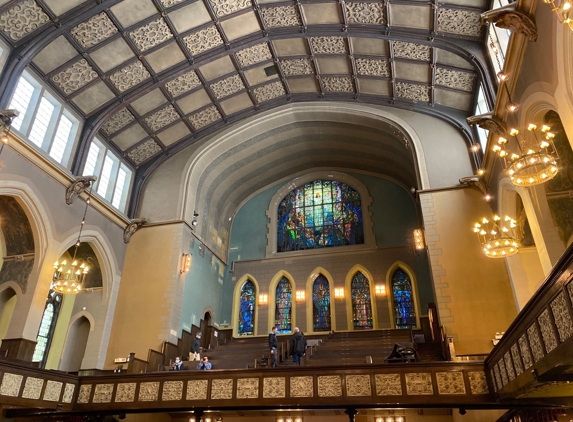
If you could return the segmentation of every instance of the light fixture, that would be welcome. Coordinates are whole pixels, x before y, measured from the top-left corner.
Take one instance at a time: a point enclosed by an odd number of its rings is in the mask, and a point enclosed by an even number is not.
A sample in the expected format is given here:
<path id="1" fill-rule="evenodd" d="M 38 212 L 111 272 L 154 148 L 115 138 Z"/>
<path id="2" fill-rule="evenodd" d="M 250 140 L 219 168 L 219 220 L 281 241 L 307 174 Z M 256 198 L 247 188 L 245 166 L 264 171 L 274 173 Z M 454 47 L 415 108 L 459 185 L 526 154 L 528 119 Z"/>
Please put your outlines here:
<path id="1" fill-rule="evenodd" d="M 512 101 L 508 101 L 505 106 L 507 110 L 508 111 L 512 113 L 518 111 L 519 109 L 519 104 L 516 103 Z"/>
<path id="2" fill-rule="evenodd" d="M 477 153 L 481 148 L 481 147 L 479 143 L 475 143 L 473 144 L 472 144 L 471 148 L 470 148 L 472 152 Z"/>
<path id="3" fill-rule="evenodd" d="M 92 185 L 91 185 L 86 202 L 84 213 L 80 226 L 77 240 L 75 244 L 74 254 L 69 268 L 66 260 L 60 263 L 55 261 L 53 279 L 51 289 L 58 293 L 74 295 L 79 293 L 82 290 L 85 279 L 89 271 L 89 267 L 82 263 L 80 265 L 76 258 L 78 249 L 81 243 L 81 236 L 85 223 L 87 213 L 90 203 Z"/>
<path id="4" fill-rule="evenodd" d="M 555 0 L 544 0 L 544 2 L 551 5 L 552 9 L 556 14 L 560 23 L 567 25 L 569 29 L 573 31 L 573 22 L 570 16 L 570 10 L 572 6 L 570 0 L 561 0 L 560 5 L 556 5 Z"/>
<path id="5" fill-rule="evenodd" d="M 421 229 L 417 229 L 413 231 L 414 235 L 415 247 L 418 250 L 423 250 L 425 246 L 424 243 L 423 233 Z"/>
<path id="6" fill-rule="evenodd" d="M 477 173 L 479 176 L 483 176 L 485 173 L 485 169 L 483 168 L 479 168 L 481 169 L 478 169 Z"/>
<path id="7" fill-rule="evenodd" d="M 545 139 L 541 141 L 536 132 L 538 126 L 534 124 L 529 124 L 527 130 L 533 134 L 532 138 L 528 143 L 523 137 L 520 141 L 518 137 L 520 131 L 514 128 L 510 130 L 509 134 L 515 138 L 518 147 L 516 151 L 510 154 L 506 146 L 508 141 L 505 137 L 500 137 L 497 144 L 491 149 L 499 155 L 505 168 L 509 173 L 512 183 L 517 186 L 521 186 L 525 187 L 538 185 L 546 182 L 555 177 L 558 172 L 557 161 L 559 158 L 553 140 L 555 136 L 550 130 L 549 126 L 543 125 L 540 131 L 544 135 Z"/>
<path id="8" fill-rule="evenodd" d="M 192 255 L 187 253 L 183 253 L 182 256 L 182 264 L 180 273 L 182 274 L 184 273 L 188 273 L 190 270 L 192 262 Z"/>
<path id="9" fill-rule="evenodd" d="M 382 284 L 380 284 L 375 286 L 375 292 L 377 296 L 382 296 L 386 294 L 386 286 Z"/>
<path id="10" fill-rule="evenodd" d="M 197 218 L 199 214 L 195 211 L 194 210 L 194 214 L 192 222 L 191 221 L 192 226 L 196 227 L 198 224 Z"/>
<path id="11" fill-rule="evenodd" d="M 502 71 L 501 71 L 497 73 L 497 75 L 501 82 L 502 81 L 507 81 L 509 78 L 509 76 L 505 73 Z"/>
<path id="12" fill-rule="evenodd" d="M 300 291 L 296 291 L 296 301 L 305 301 L 305 291 L 303 290 L 298 290 Z"/>
<path id="13" fill-rule="evenodd" d="M 260 294 L 259 297 L 259 304 L 262 305 L 268 304 L 268 295 L 266 294 Z"/>
<path id="14" fill-rule="evenodd" d="M 481 221 L 474 224 L 473 230 L 477 235 L 480 242 L 483 246 L 483 250 L 486 256 L 492 258 L 503 258 L 511 256 L 518 252 L 518 243 L 516 239 L 516 221 L 508 216 L 506 216 L 503 223 L 501 223 L 501 218 L 495 214 L 491 221 L 484 217 Z"/>
<path id="15" fill-rule="evenodd" d="M 344 298 L 344 288 L 335 288 L 335 298 L 342 299 L 340 298 Z"/>
<path id="16" fill-rule="evenodd" d="M 484 197 L 484 199 L 487 201 L 485 202 L 490 202 L 492 198 L 493 197 L 489 194 L 486 194 Z"/>

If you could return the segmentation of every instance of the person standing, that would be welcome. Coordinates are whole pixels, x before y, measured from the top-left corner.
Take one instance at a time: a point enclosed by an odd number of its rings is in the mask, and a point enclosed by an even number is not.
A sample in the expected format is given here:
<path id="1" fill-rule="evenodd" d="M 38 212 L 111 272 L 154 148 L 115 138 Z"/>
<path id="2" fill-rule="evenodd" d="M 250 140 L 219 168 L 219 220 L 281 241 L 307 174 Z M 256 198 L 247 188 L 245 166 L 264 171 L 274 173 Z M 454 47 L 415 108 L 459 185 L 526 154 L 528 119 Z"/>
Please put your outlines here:
<path id="1" fill-rule="evenodd" d="M 270 353 L 271 367 L 278 367 L 278 358 L 277 354 L 278 344 L 278 340 L 276 336 L 278 329 L 276 326 L 273 326 L 268 338 L 269 344 Z"/>
<path id="2" fill-rule="evenodd" d="M 197 333 L 194 340 L 193 339 L 192 347 L 192 351 L 193 353 L 191 361 L 196 361 L 194 360 L 200 361 L 201 343 L 201 333 Z"/>
<path id="3" fill-rule="evenodd" d="M 294 333 L 291 339 L 291 346 L 290 351 L 293 358 L 293 362 L 298 365 L 300 365 L 300 359 L 304 356 L 306 349 L 306 344 L 307 346 L 306 340 L 303 335 L 300 331 L 298 327 L 294 327 Z"/>

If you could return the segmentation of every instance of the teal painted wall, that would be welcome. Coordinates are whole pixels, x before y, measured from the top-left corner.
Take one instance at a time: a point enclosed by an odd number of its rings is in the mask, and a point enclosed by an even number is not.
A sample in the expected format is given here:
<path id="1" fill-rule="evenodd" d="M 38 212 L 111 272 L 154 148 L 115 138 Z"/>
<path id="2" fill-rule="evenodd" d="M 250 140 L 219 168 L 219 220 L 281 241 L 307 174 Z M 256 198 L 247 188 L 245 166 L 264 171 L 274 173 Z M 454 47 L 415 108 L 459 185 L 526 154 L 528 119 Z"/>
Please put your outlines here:
<path id="1" fill-rule="evenodd" d="M 372 203 L 369 209 L 372 214 L 373 228 L 378 248 L 409 245 L 413 244 L 413 230 L 420 227 L 415 203 L 410 193 L 399 185 L 389 180 L 359 173 L 347 173 L 357 179 L 365 185 L 372 198 Z M 265 257 L 267 229 L 268 220 L 266 214 L 270 201 L 279 188 L 283 186 L 284 182 L 272 186 L 256 195 L 243 205 L 235 215 L 231 230 L 229 258 L 229 266 L 234 261 L 260 259 Z M 418 291 L 422 314 L 427 314 L 427 303 L 434 302 L 434 297 L 429 268 L 427 255 L 425 251 L 421 251 L 415 258 L 414 270 L 418 281 Z M 222 314 L 219 322 L 231 322 L 234 283 L 230 272 L 226 271 L 224 279 L 223 293 Z"/>
<path id="2" fill-rule="evenodd" d="M 192 264 L 190 272 L 186 274 L 181 314 L 179 336 L 184 328 L 189 332 L 192 324 L 199 326 L 205 308 L 210 307 L 213 309 L 215 322 L 220 323 L 223 288 L 223 276 L 220 275 L 219 270 L 221 263 L 218 259 L 214 258 L 210 251 L 204 249 L 204 256 L 200 256 L 200 242 L 193 240 L 189 247 L 189 252 L 192 256 Z"/>

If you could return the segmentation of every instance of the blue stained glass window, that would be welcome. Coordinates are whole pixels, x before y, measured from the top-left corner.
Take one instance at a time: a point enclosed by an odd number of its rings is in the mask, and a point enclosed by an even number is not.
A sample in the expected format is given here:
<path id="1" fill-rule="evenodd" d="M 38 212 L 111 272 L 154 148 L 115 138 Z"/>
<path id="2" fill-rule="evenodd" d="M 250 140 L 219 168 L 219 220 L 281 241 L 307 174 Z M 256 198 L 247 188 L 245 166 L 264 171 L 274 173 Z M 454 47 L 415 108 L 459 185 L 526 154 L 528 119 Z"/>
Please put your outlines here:
<path id="1" fill-rule="evenodd" d="M 282 277 L 277 286 L 276 290 L 275 324 L 280 334 L 291 332 L 292 318 L 292 287 L 290 282 L 286 277 Z"/>
<path id="2" fill-rule="evenodd" d="M 278 207 L 278 232 L 277 251 L 282 252 L 358 244 L 364 244 L 364 237 L 360 196 L 357 191 L 347 185 L 336 181 L 324 180 L 317 180 L 296 188 L 283 198 Z"/>
<path id="3" fill-rule="evenodd" d="M 354 276 L 351 283 L 351 290 L 352 304 L 354 329 L 373 329 L 373 324 L 370 289 L 370 285 L 369 281 L 363 273 L 359 271 Z"/>
<path id="4" fill-rule="evenodd" d="M 315 279 L 313 286 L 312 298 L 313 302 L 313 328 L 315 332 L 326 331 L 331 331 L 331 320 L 330 297 L 330 288 L 328 280 L 321 274 Z"/>
<path id="5" fill-rule="evenodd" d="M 250 280 L 245 283 L 241 289 L 239 312 L 239 318 L 238 335 L 253 335 L 254 332 L 256 289 L 254 283 Z"/>
<path id="6" fill-rule="evenodd" d="M 394 273 L 392 279 L 392 291 L 396 321 L 396 328 L 405 328 L 403 329 L 414 328 L 416 325 L 416 315 L 413 294 L 412 284 L 410 278 L 405 271 L 399 268 Z"/>

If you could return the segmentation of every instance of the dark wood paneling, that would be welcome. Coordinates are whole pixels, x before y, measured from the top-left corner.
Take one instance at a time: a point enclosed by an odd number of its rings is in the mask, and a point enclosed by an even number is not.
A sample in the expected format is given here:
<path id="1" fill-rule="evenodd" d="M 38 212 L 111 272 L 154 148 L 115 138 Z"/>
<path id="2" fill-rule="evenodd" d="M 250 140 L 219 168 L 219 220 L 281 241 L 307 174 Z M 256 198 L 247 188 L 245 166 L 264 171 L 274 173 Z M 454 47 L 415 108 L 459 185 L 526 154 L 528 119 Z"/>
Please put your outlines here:
<path id="1" fill-rule="evenodd" d="M 3 339 L 1 346 L 2 350 L 7 350 L 6 354 L 1 354 L 4 356 L 11 359 L 16 359 L 30 362 L 32 359 L 36 344 L 36 342 L 34 341 L 21 338 L 16 339 Z"/>

